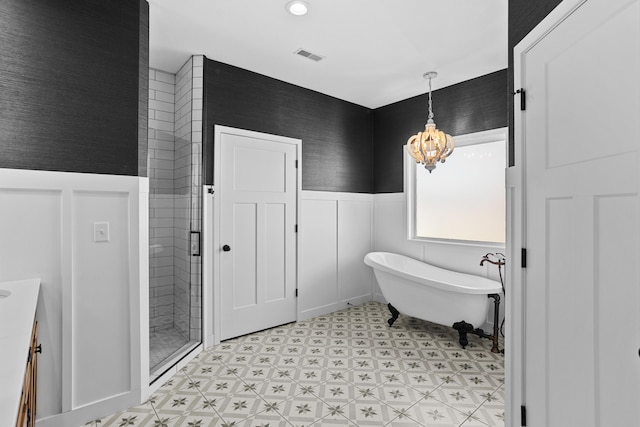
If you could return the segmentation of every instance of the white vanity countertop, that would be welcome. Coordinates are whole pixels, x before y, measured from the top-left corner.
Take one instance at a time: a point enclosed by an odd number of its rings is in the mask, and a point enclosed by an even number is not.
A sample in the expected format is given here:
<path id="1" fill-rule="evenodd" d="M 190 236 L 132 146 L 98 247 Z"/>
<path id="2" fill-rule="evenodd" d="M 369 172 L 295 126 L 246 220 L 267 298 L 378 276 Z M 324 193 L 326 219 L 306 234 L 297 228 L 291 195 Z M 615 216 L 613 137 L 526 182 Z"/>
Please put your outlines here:
<path id="1" fill-rule="evenodd" d="M 40 284 L 40 278 L 7 282 L 0 282 L 0 426 L 12 426 L 16 423 L 30 343 L 31 335 L 36 309 Z M 6 290 L 11 294 L 7 297 L 2 297 Z"/>

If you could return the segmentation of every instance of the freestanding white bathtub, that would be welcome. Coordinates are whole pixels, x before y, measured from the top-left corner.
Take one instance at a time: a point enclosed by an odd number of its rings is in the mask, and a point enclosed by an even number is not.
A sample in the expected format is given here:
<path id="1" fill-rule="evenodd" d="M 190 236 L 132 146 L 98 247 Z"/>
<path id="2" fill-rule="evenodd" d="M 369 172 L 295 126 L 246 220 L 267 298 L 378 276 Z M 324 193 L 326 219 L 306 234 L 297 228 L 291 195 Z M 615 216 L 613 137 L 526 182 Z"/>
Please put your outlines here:
<path id="1" fill-rule="evenodd" d="M 375 276 L 392 314 L 389 324 L 391 326 L 398 316 L 398 312 L 414 317 L 447 326 L 454 327 L 460 332 L 460 342 L 463 348 L 466 344 L 466 334 L 483 325 L 486 321 L 490 302 L 488 295 L 496 295 L 499 301 L 499 294 L 502 290 L 501 283 L 482 277 L 448 270 L 430 265 L 405 256 L 386 252 L 373 252 L 367 254 L 364 259 L 365 264 L 373 268 Z M 462 323 L 464 331 L 455 326 Z"/>

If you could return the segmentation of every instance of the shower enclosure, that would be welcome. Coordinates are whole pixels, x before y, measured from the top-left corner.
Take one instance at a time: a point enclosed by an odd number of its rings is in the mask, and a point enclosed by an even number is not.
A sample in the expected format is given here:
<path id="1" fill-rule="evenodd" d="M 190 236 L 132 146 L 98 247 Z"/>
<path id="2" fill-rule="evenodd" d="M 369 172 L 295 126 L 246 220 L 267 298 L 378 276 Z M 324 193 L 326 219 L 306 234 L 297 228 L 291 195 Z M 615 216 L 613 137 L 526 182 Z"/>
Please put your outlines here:
<path id="1" fill-rule="evenodd" d="M 202 132 L 194 131 L 201 122 L 202 90 L 193 82 L 201 82 L 202 66 L 196 67 L 202 58 L 192 57 L 176 74 L 150 69 L 149 82 L 149 123 L 148 172 L 150 185 L 149 194 L 149 271 L 150 381 L 155 380 L 201 342 L 201 266 L 200 255 L 201 205 L 201 142 Z"/>

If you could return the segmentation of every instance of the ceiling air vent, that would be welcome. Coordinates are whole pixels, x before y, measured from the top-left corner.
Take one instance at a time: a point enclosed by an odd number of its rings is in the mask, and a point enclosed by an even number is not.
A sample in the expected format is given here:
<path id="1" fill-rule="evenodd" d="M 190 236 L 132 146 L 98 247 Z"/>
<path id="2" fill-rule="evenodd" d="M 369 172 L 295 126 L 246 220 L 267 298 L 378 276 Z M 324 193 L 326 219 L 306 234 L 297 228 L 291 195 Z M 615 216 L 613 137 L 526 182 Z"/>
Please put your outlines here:
<path id="1" fill-rule="evenodd" d="M 310 52 L 303 49 L 299 49 L 293 53 L 307 58 L 312 60 L 316 62 L 318 62 L 323 59 L 324 59 L 324 57 Z"/>

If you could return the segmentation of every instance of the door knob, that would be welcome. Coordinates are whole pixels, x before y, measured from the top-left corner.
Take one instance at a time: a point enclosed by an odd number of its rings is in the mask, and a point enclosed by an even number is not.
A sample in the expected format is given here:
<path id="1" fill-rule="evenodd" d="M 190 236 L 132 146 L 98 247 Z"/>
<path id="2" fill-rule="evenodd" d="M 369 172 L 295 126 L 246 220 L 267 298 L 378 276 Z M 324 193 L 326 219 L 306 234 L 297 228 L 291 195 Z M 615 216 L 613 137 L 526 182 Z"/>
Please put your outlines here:
<path id="1" fill-rule="evenodd" d="M 229 252 L 231 249 L 229 245 L 224 245 L 222 248 L 223 251 L 225 252 Z"/>

